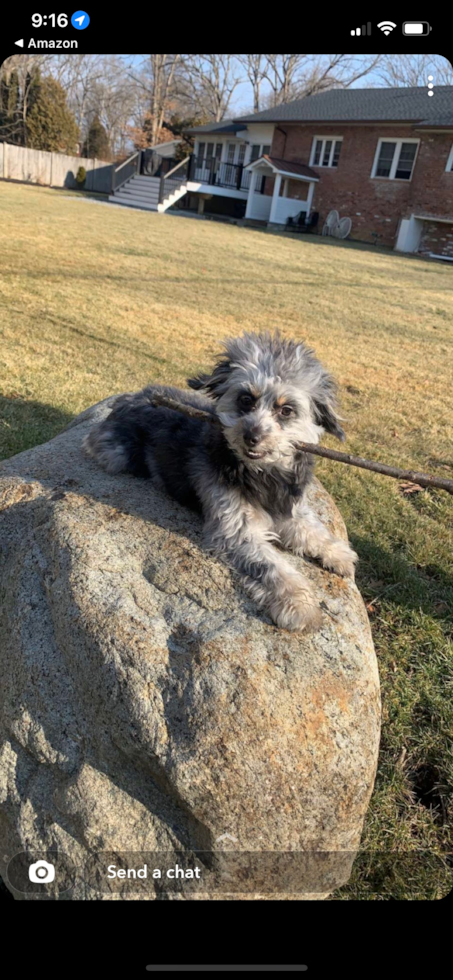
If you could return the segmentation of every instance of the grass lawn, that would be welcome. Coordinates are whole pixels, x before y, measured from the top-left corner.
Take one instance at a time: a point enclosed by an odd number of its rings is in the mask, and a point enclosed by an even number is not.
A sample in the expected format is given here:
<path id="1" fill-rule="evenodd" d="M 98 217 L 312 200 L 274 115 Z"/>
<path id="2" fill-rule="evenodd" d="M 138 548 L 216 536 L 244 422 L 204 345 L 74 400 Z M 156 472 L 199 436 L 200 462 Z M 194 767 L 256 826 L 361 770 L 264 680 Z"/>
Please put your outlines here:
<path id="1" fill-rule="evenodd" d="M 287 236 L 252 229 L 117 208 L 36 187 L 0 182 L 0 455 L 7 456 L 51 438 L 78 412 L 109 394 L 142 388 L 149 381 L 180 383 L 192 372 L 209 367 L 223 337 L 246 329 L 280 328 L 285 335 L 307 340 L 340 381 L 349 452 L 450 477 L 453 469 L 451 352 L 453 311 L 453 269 L 447 264 L 432 263 L 377 249 L 315 237 Z M 316 470 L 340 507 L 360 558 L 357 580 L 369 610 L 379 663 L 383 701 L 383 729 L 379 771 L 362 841 L 368 852 L 357 861 L 350 883 L 335 894 L 335 898 L 439 898 L 449 890 L 449 862 L 434 853 L 453 849 L 448 817 L 453 791 L 452 498 L 438 490 L 403 496 L 396 481 L 322 460 Z M 404 861 L 391 853 L 396 847 L 407 855 Z"/>

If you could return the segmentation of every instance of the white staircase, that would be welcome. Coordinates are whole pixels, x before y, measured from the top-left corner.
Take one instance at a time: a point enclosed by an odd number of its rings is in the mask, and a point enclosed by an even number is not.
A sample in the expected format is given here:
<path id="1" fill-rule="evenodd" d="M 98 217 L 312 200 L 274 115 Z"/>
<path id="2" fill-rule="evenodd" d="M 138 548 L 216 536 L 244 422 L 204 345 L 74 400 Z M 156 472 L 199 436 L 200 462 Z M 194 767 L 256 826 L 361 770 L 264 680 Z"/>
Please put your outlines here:
<path id="1" fill-rule="evenodd" d="M 159 204 L 160 178 L 143 175 L 135 174 L 109 196 L 109 201 L 126 206 L 153 211 L 164 212 L 187 192 L 187 183 L 182 184 L 177 180 L 172 180 L 171 176 L 165 182 L 165 190 L 166 196 L 163 201 Z"/>

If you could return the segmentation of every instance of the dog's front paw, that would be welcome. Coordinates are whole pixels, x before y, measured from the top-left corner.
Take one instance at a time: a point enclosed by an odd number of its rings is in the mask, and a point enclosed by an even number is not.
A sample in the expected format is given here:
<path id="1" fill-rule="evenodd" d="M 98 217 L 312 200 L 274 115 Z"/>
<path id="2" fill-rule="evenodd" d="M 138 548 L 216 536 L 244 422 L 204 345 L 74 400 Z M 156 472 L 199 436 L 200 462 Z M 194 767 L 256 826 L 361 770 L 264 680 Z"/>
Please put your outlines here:
<path id="1" fill-rule="evenodd" d="M 346 541 L 339 539 L 334 539 L 327 547 L 322 556 L 322 561 L 323 567 L 336 573 L 344 577 L 354 577 L 354 572 L 355 564 L 358 560 L 358 556 Z"/>
<path id="2" fill-rule="evenodd" d="M 275 596 L 270 605 L 269 611 L 274 621 L 278 627 L 289 630 L 297 630 L 307 632 L 311 632 L 318 629 L 322 623 L 322 613 L 314 595 L 305 584 L 301 584 L 299 588 L 296 584 L 291 590 L 285 591 Z"/>

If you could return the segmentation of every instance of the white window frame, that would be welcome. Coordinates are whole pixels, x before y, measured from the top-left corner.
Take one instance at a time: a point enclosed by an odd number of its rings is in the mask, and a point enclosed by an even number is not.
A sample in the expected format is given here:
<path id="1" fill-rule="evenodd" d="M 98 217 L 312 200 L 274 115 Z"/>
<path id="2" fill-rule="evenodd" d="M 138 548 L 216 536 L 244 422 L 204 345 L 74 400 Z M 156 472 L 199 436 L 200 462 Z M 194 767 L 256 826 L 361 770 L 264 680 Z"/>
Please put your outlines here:
<path id="1" fill-rule="evenodd" d="M 226 147 L 225 162 L 233 165 L 236 163 L 238 152 L 238 142 L 231 140 L 226 141 Z M 231 147 L 233 151 L 232 155 L 233 159 L 229 160 L 229 153 Z"/>
<path id="2" fill-rule="evenodd" d="M 249 150 L 248 154 L 246 153 L 246 159 L 248 155 L 247 163 L 252 162 L 252 149 L 255 145 L 259 147 L 258 155 L 255 159 L 260 159 L 263 155 L 264 148 L 269 146 L 269 155 L 272 148 L 272 144 L 265 143 L 251 142 L 248 144 Z M 248 165 L 244 161 L 244 165 Z"/>
<path id="3" fill-rule="evenodd" d="M 446 172 L 453 172 L 453 143 L 448 157 L 446 168 L 445 167 Z"/>
<path id="4" fill-rule="evenodd" d="M 390 137 L 383 137 L 378 140 L 376 151 L 370 178 L 380 180 L 394 180 L 406 184 L 410 183 L 412 179 L 417 161 L 420 139 L 408 138 L 403 138 L 397 139 Z M 399 159 L 403 143 L 412 143 L 417 145 L 416 153 L 414 159 L 411 173 L 409 179 L 400 178 L 396 178 L 395 174 L 398 167 Z M 383 142 L 395 144 L 396 149 L 394 152 L 390 173 L 388 177 L 380 176 L 376 174 L 381 148 Z"/>
<path id="5" fill-rule="evenodd" d="M 315 167 L 322 170 L 331 169 L 337 170 L 339 168 L 331 166 L 335 150 L 335 146 L 336 142 L 343 142 L 344 138 L 343 136 L 314 136 L 313 139 L 309 166 Z M 332 145 L 329 157 L 329 164 L 324 167 L 321 163 L 315 164 L 314 161 L 317 141 L 322 142 L 322 149 L 320 159 L 322 160 L 324 156 L 325 146 L 326 142 L 332 141 Z"/>

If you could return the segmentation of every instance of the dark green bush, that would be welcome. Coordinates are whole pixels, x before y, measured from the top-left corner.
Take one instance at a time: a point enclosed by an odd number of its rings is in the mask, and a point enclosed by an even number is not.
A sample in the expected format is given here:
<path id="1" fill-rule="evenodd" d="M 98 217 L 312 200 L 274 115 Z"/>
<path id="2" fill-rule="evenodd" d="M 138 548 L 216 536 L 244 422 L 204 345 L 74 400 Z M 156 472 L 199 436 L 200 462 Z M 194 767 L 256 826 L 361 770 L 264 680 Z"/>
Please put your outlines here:
<path id="1" fill-rule="evenodd" d="M 79 189 L 83 189 L 86 179 L 86 171 L 84 167 L 80 166 L 77 172 L 76 179 L 77 184 Z"/>

